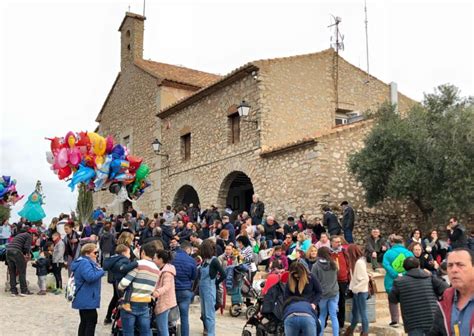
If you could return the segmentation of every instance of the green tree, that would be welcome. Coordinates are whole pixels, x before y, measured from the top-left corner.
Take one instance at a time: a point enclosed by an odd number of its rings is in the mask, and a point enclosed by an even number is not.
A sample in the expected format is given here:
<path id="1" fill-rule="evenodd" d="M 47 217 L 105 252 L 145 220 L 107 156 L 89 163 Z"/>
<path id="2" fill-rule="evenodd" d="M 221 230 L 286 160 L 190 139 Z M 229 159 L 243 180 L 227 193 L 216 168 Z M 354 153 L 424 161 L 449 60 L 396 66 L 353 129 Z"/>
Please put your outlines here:
<path id="1" fill-rule="evenodd" d="M 92 223 L 93 204 L 92 191 L 88 190 L 85 184 L 81 183 L 79 186 L 79 190 L 77 202 L 77 212 L 80 224 Z"/>
<path id="2" fill-rule="evenodd" d="M 9 207 L 7 207 L 0 205 L 0 225 L 5 219 L 9 219 L 11 210 Z"/>
<path id="3" fill-rule="evenodd" d="M 417 205 L 424 217 L 425 223 L 431 223 L 433 216 L 440 219 L 452 213 L 460 214 L 473 212 L 474 186 L 474 99 L 460 97 L 459 90 L 453 85 L 441 85 L 431 94 L 425 94 L 423 102 L 414 106 L 406 115 L 402 116 L 396 113 L 393 107 L 388 104 L 383 105 L 374 115 L 376 122 L 371 132 L 365 140 L 365 148 L 351 156 L 348 163 L 350 170 L 363 185 L 366 190 L 367 205 L 372 206 L 388 197 L 400 200 L 409 199 Z"/>

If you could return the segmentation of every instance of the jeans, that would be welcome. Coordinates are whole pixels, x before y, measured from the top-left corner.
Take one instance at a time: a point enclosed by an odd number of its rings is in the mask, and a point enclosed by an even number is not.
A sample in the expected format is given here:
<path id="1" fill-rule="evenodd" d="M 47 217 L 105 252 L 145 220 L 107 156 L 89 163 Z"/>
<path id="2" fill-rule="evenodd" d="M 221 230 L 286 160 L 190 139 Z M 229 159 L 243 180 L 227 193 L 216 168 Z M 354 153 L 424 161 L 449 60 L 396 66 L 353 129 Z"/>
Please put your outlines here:
<path id="1" fill-rule="evenodd" d="M 46 275 L 44 276 L 38 276 L 38 286 L 40 291 L 46 291 Z"/>
<path id="2" fill-rule="evenodd" d="M 97 322 L 97 317 L 98 317 L 96 309 L 85 309 L 83 310 L 79 310 L 80 318 L 80 322 L 78 332 L 78 336 L 94 336 Z"/>
<path id="3" fill-rule="evenodd" d="M 346 241 L 350 244 L 354 242 L 353 241 L 352 229 L 348 228 L 344 228 L 343 233 L 344 231 L 344 237 Z"/>
<path id="4" fill-rule="evenodd" d="M 284 328 L 285 336 L 313 335 L 316 335 L 317 329 L 316 325 L 316 321 L 313 317 L 309 316 L 305 316 L 289 315 L 284 321 Z"/>
<path id="5" fill-rule="evenodd" d="M 122 321 L 123 336 L 134 336 L 135 334 L 134 330 L 136 322 L 138 322 L 139 334 L 143 336 L 151 336 L 150 319 L 150 313 L 148 303 L 136 303 L 132 302 L 131 305 L 132 311 L 128 312 L 122 309 L 121 309 L 120 313 Z"/>
<path id="6" fill-rule="evenodd" d="M 155 320 L 156 322 L 156 326 L 158 330 L 158 336 L 167 336 L 169 335 L 168 322 L 168 318 L 170 310 L 169 309 L 157 315 L 156 316 Z"/>
<path id="7" fill-rule="evenodd" d="M 319 304 L 320 310 L 320 315 L 319 317 L 321 325 L 321 329 L 320 336 L 324 335 L 326 316 L 329 314 L 332 324 L 332 330 L 334 336 L 339 336 L 339 323 L 337 317 L 338 304 L 339 298 L 339 293 L 335 296 L 327 299 L 321 299 Z"/>
<path id="8" fill-rule="evenodd" d="M 204 324 L 208 336 L 215 336 L 215 318 L 216 290 L 215 279 L 211 279 L 209 274 L 209 270 L 210 266 L 208 265 L 206 266 L 202 266 L 200 270 L 200 275 L 199 292 L 201 307 L 201 314 Z"/>
<path id="9" fill-rule="evenodd" d="M 63 267 L 64 267 L 64 263 L 53 263 L 52 266 L 52 271 L 56 281 L 56 288 L 61 289 L 62 289 L 62 276 L 61 272 Z"/>
<path id="10" fill-rule="evenodd" d="M 422 336 L 426 335 L 425 331 L 422 329 L 416 329 L 408 331 L 408 336 Z"/>
<path id="11" fill-rule="evenodd" d="M 399 313 L 398 304 L 390 303 L 389 301 L 389 310 L 391 318 L 391 322 L 394 322 L 399 323 Z"/>
<path id="12" fill-rule="evenodd" d="M 354 331 L 360 316 L 360 320 L 362 324 L 362 332 L 368 333 L 369 329 L 369 325 L 367 313 L 367 304 L 368 292 L 361 293 L 353 293 L 352 306 L 351 327 Z"/>
<path id="13" fill-rule="evenodd" d="M 17 292 L 17 285 L 16 281 L 17 273 L 19 274 L 20 288 L 22 293 L 28 292 L 28 289 L 26 279 L 26 262 L 25 258 L 23 254 L 20 250 L 12 249 L 6 251 L 6 261 L 7 261 L 10 280 L 10 289 L 11 293 L 16 294 Z"/>
<path id="14" fill-rule="evenodd" d="M 179 309 L 180 314 L 181 328 L 181 336 L 189 336 L 189 309 L 192 299 L 194 295 L 191 290 L 176 290 L 176 298 Z"/>

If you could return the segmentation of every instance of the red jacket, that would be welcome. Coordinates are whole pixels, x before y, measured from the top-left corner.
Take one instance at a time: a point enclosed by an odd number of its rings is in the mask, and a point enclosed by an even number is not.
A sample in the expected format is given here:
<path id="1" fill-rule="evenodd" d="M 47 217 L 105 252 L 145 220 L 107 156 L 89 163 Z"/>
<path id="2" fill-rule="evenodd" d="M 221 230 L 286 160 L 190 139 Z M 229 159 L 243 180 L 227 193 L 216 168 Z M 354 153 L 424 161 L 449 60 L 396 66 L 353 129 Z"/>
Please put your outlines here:
<path id="1" fill-rule="evenodd" d="M 348 282 L 350 281 L 350 277 L 349 266 L 346 257 L 344 249 L 343 248 L 340 252 L 336 253 L 333 252 L 332 255 L 333 260 L 338 264 L 338 268 L 337 281 L 340 282 Z"/>
<path id="2" fill-rule="evenodd" d="M 453 304 L 454 299 L 455 289 L 451 287 L 445 290 L 442 298 L 438 303 L 440 309 L 438 311 L 435 316 L 434 321 L 433 327 L 430 331 L 429 335 L 452 335 L 451 324 L 451 316 Z M 470 325 L 471 333 L 474 333 L 474 318 L 471 316 Z"/>

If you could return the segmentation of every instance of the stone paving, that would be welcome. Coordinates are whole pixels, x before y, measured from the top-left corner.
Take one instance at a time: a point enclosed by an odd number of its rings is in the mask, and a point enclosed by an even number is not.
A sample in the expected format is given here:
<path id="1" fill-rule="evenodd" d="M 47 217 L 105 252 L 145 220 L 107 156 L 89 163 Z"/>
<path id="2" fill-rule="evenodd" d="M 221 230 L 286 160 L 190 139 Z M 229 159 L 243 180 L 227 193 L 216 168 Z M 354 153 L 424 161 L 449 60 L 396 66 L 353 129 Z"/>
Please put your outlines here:
<path id="1" fill-rule="evenodd" d="M 9 292 L 5 292 L 5 285 L 7 268 L 4 263 L 0 263 L 0 336 L 63 336 L 77 335 L 77 329 L 79 322 L 79 315 L 77 310 L 72 309 L 70 304 L 66 300 L 63 295 L 56 295 L 49 293 L 45 296 L 32 295 L 27 297 L 11 297 Z M 233 318 L 226 311 L 223 315 L 217 314 L 217 326 L 216 335 L 236 336 L 241 334 L 245 321 L 244 317 Z M 105 316 L 108 304 L 112 294 L 112 288 L 103 277 L 102 284 L 101 307 L 99 311 L 99 323 L 96 330 L 96 335 L 101 336 L 110 335 L 110 326 L 104 326 L 102 322 Z M 191 332 L 192 336 L 202 335 L 202 324 L 200 320 L 200 310 L 196 304 L 191 309 L 190 316 Z M 30 283 L 30 290 L 36 293 L 38 290 L 35 269 L 28 265 L 27 278 Z M 63 281 L 66 282 L 67 273 L 63 270 Z"/>

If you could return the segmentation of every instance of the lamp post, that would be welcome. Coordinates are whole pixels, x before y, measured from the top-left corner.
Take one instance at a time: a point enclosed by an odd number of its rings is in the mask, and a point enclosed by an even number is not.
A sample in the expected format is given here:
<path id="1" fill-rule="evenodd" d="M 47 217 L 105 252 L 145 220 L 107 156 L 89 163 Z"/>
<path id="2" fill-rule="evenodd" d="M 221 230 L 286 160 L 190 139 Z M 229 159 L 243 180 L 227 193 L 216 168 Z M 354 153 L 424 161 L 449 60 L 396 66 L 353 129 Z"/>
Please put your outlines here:
<path id="1" fill-rule="evenodd" d="M 251 106 L 244 100 L 242 100 L 242 101 L 238 107 L 237 108 L 238 113 L 240 118 L 245 117 L 241 120 L 245 122 L 250 122 L 255 123 L 258 128 L 258 121 L 249 119 L 248 118 Z"/>
<path id="2" fill-rule="evenodd" d="M 168 154 L 164 154 L 160 153 L 161 147 L 162 146 L 161 142 L 157 139 L 155 139 L 152 144 L 153 150 L 155 154 L 161 156 L 165 156 L 167 159 L 169 156 Z"/>

